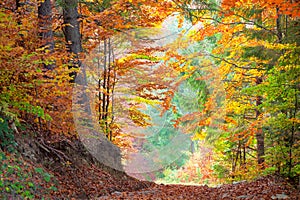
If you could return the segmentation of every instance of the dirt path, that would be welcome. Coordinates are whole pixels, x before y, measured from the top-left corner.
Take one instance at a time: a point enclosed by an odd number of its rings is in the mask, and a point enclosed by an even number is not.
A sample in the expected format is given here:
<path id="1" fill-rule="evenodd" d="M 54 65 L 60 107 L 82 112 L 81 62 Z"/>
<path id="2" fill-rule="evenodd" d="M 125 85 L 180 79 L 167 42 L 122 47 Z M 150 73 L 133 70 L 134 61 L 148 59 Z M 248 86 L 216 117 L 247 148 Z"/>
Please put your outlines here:
<path id="1" fill-rule="evenodd" d="M 234 184 L 223 185 L 223 186 L 213 188 L 205 186 L 197 186 L 175 185 L 156 185 L 149 188 L 145 188 L 141 190 L 130 192 L 122 192 L 116 191 L 107 196 L 103 196 L 97 199 L 176 199 L 186 199 L 190 200 L 195 199 L 200 200 L 204 199 L 217 200 L 221 199 L 228 200 L 234 199 L 249 200 L 258 200 L 287 199 L 300 200 L 299 190 L 296 190 L 285 181 L 274 177 L 265 177 L 252 182 L 242 182 Z"/>

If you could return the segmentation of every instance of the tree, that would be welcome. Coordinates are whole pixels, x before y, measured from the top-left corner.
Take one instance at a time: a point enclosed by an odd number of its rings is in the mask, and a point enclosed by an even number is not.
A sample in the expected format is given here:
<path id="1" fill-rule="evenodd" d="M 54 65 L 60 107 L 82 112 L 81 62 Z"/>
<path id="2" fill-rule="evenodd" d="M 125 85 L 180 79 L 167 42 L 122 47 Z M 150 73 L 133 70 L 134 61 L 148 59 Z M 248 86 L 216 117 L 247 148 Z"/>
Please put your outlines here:
<path id="1" fill-rule="evenodd" d="M 266 1 L 244 2 L 227 0 L 220 3 L 213 1 L 174 1 L 178 7 L 180 7 L 193 24 L 200 23 L 203 28 L 191 35 L 191 39 L 201 41 L 214 35 L 217 40 L 215 42 L 216 46 L 210 55 L 214 60 L 217 66 L 218 74 L 222 80 L 222 84 L 226 92 L 225 101 L 221 102 L 223 108 L 227 113 L 222 127 L 220 125 L 223 135 L 219 136 L 231 144 L 229 152 L 232 158 L 232 171 L 237 172 L 237 167 L 239 162 L 239 170 L 249 169 L 252 162 L 252 152 L 256 154 L 256 162 L 263 168 L 270 163 L 269 157 L 266 153 L 266 144 L 269 144 L 270 136 L 269 128 L 267 124 L 269 114 L 265 102 L 268 102 L 268 96 L 272 96 L 272 92 L 265 90 L 263 92 L 258 90 L 269 84 L 268 79 L 272 77 L 272 71 L 277 68 L 278 64 L 284 65 L 281 58 L 286 52 L 291 52 L 288 47 L 292 42 L 298 42 L 297 36 L 292 39 L 288 32 L 296 30 L 289 25 L 296 23 L 297 19 L 299 7 L 295 2 L 271 1 Z M 285 136 L 290 135 L 288 141 L 292 143 L 295 127 L 288 131 L 281 131 L 286 132 Z M 288 98 L 295 104 L 290 104 L 291 107 L 296 107 L 297 98 Z M 289 113 L 289 111 L 284 109 L 284 113 Z M 287 8 L 295 6 L 293 10 Z M 217 81 L 219 77 L 213 76 Z M 288 71 L 282 71 L 283 75 Z M 199 55 L 203 56 L 202 51 Z"/>
<path id="2" fill-rule="evenodd" d="M 65 0 L 62 2 L 63 14 L 63 21 L 64 25 L 63 30 L 64 33 L 68 51 L 70 52 L 73 58 L 72 59 L 72 63 L 71 67 L 74 68 L 80 68 L 81 64 L 82 64 L 79 58 L 79 53 L 83 51 L 82 46 L 80 30 L 80 25 L 79 20 L 80 20 L 78 12 L 78 1 L 76 0 Z M 76 72 L 73 72 L 70 74 L 73 79 L 74 80 L 76 76 Z"/>
<path id="3" fill-rule="evenodd" d="M 46 54 L 50 52 L 50 53 L 54 51 L 54 42 L 52 26 L 52 7 L 51 0 L 46 0 L 43 2 L 41 2 L 38 8 L 38 16 L 39 22 L 40 36 L 42 41 L 42 45 L 44 46 Z M 50 64 L 45 64 L 45 67 L 48 69 L 52 69 L 53 67 L 53 63 L 48 63 Z M 47 61 L 50 62 L 52 61 Z"/>

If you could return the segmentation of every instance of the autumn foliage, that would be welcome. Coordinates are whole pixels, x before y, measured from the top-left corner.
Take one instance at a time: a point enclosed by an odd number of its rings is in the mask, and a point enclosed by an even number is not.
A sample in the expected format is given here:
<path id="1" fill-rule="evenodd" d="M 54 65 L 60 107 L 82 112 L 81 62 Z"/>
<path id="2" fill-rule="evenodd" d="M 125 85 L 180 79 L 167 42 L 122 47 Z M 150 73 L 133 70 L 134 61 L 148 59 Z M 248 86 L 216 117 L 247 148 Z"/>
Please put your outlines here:
<path id="1" fill-rule="evenodd" d="M 159 170 L 147 174 L 154 179 L 169 180 L 168 176 L 172 175 L 172 181 L 214 184 L 238 180 L 253 179 L 260 175 L 277 173 L 294 180 L 299 179 L 300 171 L 299 93 L 300 39 L 300 1 L 274 0 L 242 0 L 238 1 L 228 0 L 219 1 L 211 0 L 200 1 L 180 0 L 124 0 L 82 1 L 72 0 L 42 1 L 4 0 L 0 6 L 0 125 L 1 151 L 8 151 L 13 145 L 11 137 L 25 127 L 33 132 L 34 137 L 49 142 L 42 147 L 49 147 L 60 160 L 63 152 L 54 149 L 55 144 L 79 139 L 74 122 L 74 89 L 78 83 L 78 77 L 83 77 L 84 93 L 89 100 L 87 105 L 93 120 L 100 128 L 107 139 L 123 151 L 123 159 L 128 159 L 132 153 L 157 148 L 157 157 L 165 157 L 164 152 L 159 149 L 164 145 L 170 143 L 177 132 L 184 135 L 191 146 L 186 148 L 190 152 L 174 152 L 183 154 L 184 159 L 165 166 L 160 159 L 151 160 L 164 166 Z M 147 135 L 154 126 L 156 130 Z M 15 133 L 8 131 L 13 129 Z"/>

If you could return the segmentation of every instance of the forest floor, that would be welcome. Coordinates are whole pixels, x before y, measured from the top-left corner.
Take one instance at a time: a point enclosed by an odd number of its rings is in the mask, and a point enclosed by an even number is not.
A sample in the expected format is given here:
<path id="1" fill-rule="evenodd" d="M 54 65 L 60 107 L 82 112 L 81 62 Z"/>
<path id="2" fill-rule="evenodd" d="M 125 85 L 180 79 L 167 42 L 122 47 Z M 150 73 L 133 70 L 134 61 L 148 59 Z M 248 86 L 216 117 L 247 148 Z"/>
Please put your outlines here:
<path id="1" fill-rule="evenodd" d="M 251 200 L 257 199 L 261 200 L 278 199 L 293 199 L 298 200 L 300 199 L 299 190 L 297 190 L 291 186 L 286 181 L 270 176 L 266 177 L 262 177 L 255 181 L 249 182 L 242 182 L 234 184 L 229 184 L 223 185 L 219 187 L 195 186 L 179 185 L 156 185 L 136 191 L 113 192 L 112 194 L 98 198 L 99 199 L 190 199 L 198 199 L 196 200 L 208 199 L 212 200 L 216 199 L 229 199 L 227 200 L 236 199 L 244 199 Z"/>
<path id="2" fill-rule="evenodd" d="M 69 178 L 75 176 L 74 171 L 67 171 L 62 175 L 58 176 L 63 186 L 69 189 L 60 191 L 69 191 L 64 195 L 70 197 L 70 190 L 75 194 L 81 194 L 81 196 L 73 196 L 77 199 L 105 199 L 109 200 L 114 199 L 169 199 L 175 200 L 180 199 L 195 199 L 199 200 L 206 199 L 214 200 L 221 199 L 227 200 L 236 199 L 254 199 L 264 200 L 275 199 L 287 199 L 300 200 L 300 192 L 286 180 L 277 176 L 266 176 L 250 182 L 244 181 L 231 184 L 227 184 L 216 187 L 200 186 L 178 185 L 171 185 L 155 184 L 150 182 L 140 181 L 118 172 L 109 171 L 109 172 L 98 167 L 92 166 L 85 168 L 80 168 L 76 171 L 78 180 Z"/>
<path id="3" fill-rule="evenodd" d="M 286 180 L 277 176 L 270 176 L 261 177 L 251 182 L 243 181 L 236 183 L 222 185 L 218 187 L 156 184 L 152 182 L 140 181 L 127 175 L 127 174 L 106 167 L 98 163 L 90 156 L 86 152 L 82 151 L 79 143 L 60 142 L 59 145 L 51 145 L 42 139 L 36 140 L 25 138 L 19 138 L 19 156 L 1 150 L 2 159 L 1 166 L 0 180 L 2 180 L 2 189 L 0 186 L 0 199 L 23 199 L 24 195 L 29 195 L 21 192 L 26 190 L 31 191 L 34 195 L 33 199 L 109 199 L 190 199 L 257 199 L 292 199 L 299 200 L 300 196 L 299 189 L 296 188 Z M 18 188 L 22 188 L 20 192 L 11 192 L 11 190 Z"/>

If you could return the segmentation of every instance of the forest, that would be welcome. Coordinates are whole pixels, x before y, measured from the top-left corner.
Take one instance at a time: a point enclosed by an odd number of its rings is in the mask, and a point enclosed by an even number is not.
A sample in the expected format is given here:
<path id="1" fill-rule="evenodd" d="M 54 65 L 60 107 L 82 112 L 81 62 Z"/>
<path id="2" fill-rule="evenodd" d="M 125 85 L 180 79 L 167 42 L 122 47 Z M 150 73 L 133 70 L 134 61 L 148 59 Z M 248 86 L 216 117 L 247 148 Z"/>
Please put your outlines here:
<path id="1" fill-rule="evenodd" d="M 300 90 L 300 0 L 2 0 L 0 7 L 0 199 L 300 199 L 300 111 L 299 106 Z"/>

